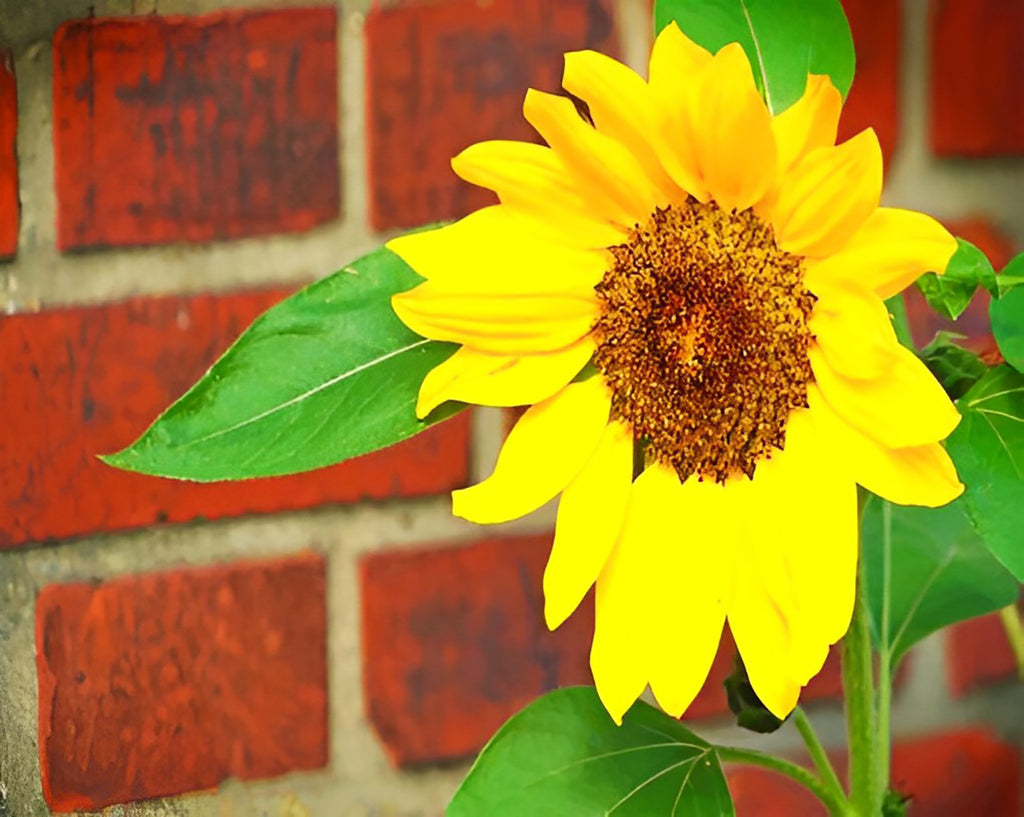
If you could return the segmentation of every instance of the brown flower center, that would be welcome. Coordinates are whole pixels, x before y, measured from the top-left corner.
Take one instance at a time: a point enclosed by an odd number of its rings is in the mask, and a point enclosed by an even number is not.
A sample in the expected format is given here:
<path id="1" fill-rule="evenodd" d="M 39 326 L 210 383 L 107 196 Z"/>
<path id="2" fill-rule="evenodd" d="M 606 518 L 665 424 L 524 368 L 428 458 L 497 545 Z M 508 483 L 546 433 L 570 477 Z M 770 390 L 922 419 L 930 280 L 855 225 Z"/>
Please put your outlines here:
<path id="1" fill-rule="evenodd" d="M 684 204 L 656 210 L 646 224 L 634 227 L 626 243 L 611 248 L 615 263 L 595 289 L 603 309 L 595 328 L 598 344 L 595 362 L 612 389 L 612 416 L 631 425 L 647 459 L 673 466 L 682 481 L 694 474 L 721 481 L 740 472 L 752 477 L 757 463 L 783 444 L 788 417 L 794 408 L 807 405 L 807 385 L 812 378 L 807 349 L 812 336 L 807 324 L 816 298 L 804 286 L 800 259 L 777 248 L 772 228 L 749 211 L 730 212 L 691 200 Z"/>

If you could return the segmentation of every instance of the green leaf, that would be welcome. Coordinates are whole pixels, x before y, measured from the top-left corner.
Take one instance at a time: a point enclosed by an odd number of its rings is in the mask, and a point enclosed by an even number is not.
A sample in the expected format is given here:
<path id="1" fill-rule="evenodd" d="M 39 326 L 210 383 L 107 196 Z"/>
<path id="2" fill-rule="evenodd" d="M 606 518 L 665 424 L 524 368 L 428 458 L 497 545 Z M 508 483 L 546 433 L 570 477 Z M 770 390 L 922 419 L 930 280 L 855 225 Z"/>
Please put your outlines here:
<path id="1" fill-rule="evenodd" d="M 855 56 L 851 33 L 840 0 L 657 0 L 655 7 L 655 23 L 657 32 L 674 20 L 689 38 L 713 53 L 729 43 L 739 42 L 745 50 L 759 88 L 773 114 L 779 114 L 802 97 L 808 73 L 828 75 L 845 99 L 853 80 Z"/>
<path id="2" fill-rule="evenodd" d="M 1003 269 L 997 277 L 997 281 L 1000 295 L 1012 288 L 1017 287 L 1024 283 L 1024 253 L 1021 253 L 1012 259 Z"/>
<path id="3" fill-rule="evenodd" d="M 1002 365 L 991 370 L 962 397 L 957 404 L 963 418 L 947 441 L 947 448 L 955 463 L 962 482 L 966 485 L 964 501 L 976 528 L 992 553 L 1020 580 L 1024 581 L 1024 450 L 1024 376 L 1008 365 Z"/>
<path id="4" fill-rule="evenodd" d="M 954 321 L 967 307 L 979 285 L 994 294 L 998 293 L 994 269 L 985 254 L 975 246 L 961 238 L 957 238 L 958 248 L 951 258 L 943 275 L 927 273 L 917 280 L 917 284 L 931 307 L 938 313 Z"/>
<path id="5" fill-rule="evenodd" d="M 990 319 L 993 334 L 1003 358 L 1019 372 L 1024 372 L 1024 287 L 1018 286 L 1003 290 L 999 298 L 992 300 L 990 304 Z"/>
<path id="6" fill-rule="evenodd" d="M 486 746 L 447 809 L 447 817 L 652 817 L 732 817 L 735 813 L 716 750 L 672 718 L 642 702 L 635 704 L 618 727 L 612 722 L 592 687 L 577 687 L 558 690 L 539 699 L 511 718 Z"/>
<path id="7" fill-rule="evenodd" d="M 898 339 L 901 344 L 912 351 L 916 351 L 911 331 L 906 307 L 906 303 L 902 294 L 896 294 L 885 301 L 886 308 L 890 315 L 893 327 Z"/>
<path id="8" fill-rule="evenodd" d="M 940 331 L 931 342 L 922 350 L 921 355 L 926 365 L 953 400 L 959 399 L 988 371 L 987 367 L 975 353 L 956 344 L 955 340 L 965 337 L 952 332 Z"/>
<path id="9" fill-rule="evenodd" d="M 454 346 L 423 339 L 406 328 L 391 311 L 389 296 L 416 285 L 421 279 L 393 253 L 382 248 L 275 305 L 255 321 L 197 384 L 162 414 L 140 438 L 127 449 L 104 458 L 112 466 L 149 474 L 198 481 L 238 479 L 288 474 L 327 466 L 398 442 L 453 414 L 456 406 L 442 406 L 425 421 L 417 420 L 413 411 L 417 392 L 424 375 L 454 352 Z"/>
<path id="10" fill-rule="evenodd" d="M 872 495 L 865 506 L 861 530 L 864 565 L 864 580 L 871 620 L 872 634 L 880 650 L 889 650 L 893 668 L 908 648 L 928 635 L 950 624 L 998 610 L 1017 599 L 1018 584 L 990 553 L 970 522 L 962 498 L 937 509 L 893 505 Z"/>

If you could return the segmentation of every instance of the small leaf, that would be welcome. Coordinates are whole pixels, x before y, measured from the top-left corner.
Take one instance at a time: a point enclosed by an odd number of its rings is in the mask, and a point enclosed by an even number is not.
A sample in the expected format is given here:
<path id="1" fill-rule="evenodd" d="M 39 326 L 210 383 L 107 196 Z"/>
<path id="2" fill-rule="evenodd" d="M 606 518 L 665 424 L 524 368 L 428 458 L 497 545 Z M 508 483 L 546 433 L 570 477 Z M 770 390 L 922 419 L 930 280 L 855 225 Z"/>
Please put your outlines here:
<path id="1" fill-rule="evenodd" d="M 785 723 L 767 709 L 754 690 L 739 652 L 734 653 L 734 670 L 724 681 L 729 708 L 736 717 L 738 726 L 757 733 L 766 734 L 776 731 Z"/>
<path id="2" fill-rule="evenodd" d="M 288 474 L 327 466 L 394 444 L 453 414 L 457 406 L 444 406 L 422 422 L 414 415 L 415 398 L 424 375 L 450 355 L 456 347 L 420 338 L 405 327 L 391 311 L 390 295 L 416 285 L 421 279 L 394 254 L 383 248 L 286 299 L 259 317 L 196 385 L 165 411 L 133 445 L 103 459 L 113 466 L 147 474 L 198 481 L 240 479 Z"/>
<path id="3" fill-rule="evenodd" d="M 911 331 L 906 307 L 906 303 L 902 294 L 897 294 L 886 300 L 885 305 L 889 313 L 894 330 L 900 343 L 912 351 L 916 351 Z"/>
<path id="4" fill-rule="evenodd" d="M 921 352 L 922 359 L 953 400 L 959 399 L 988 371 L 987 367 L 975 353 L 956 344 L 955 340 L 965 337 L 955 333 L 940 331 L 931 342 Z"/>
<path id="5" fill-rule="evenodd" d="M 979 285 L 995 295 L 997 291 L 996 276 L 993 267 L 983 252 L 975 246 L 961 238 L 957 238 L 958 248 L 951 258 L 943 275 L 927 273 L 917 280 L 917 285 L 934 311 L 954 321 L 967 307 Z"/>
<path id="6" fill-rule="evenodd" d="M 861 532 L 863 545 L 864 577 L 873 634 L 880 649 L 889 649 L 894 668 L 900 657 L 914 644 L 933 632 L 954 623 L 995 611 L 1017 599 L 1018 583 L 990 553 L 970 522 L 961 499 L 936 509 L 893 505 L 871 495 L 864 509 Z"/>
<path id="7" fill-rule="evenodd" d="M 1024 283 L 1024 252 L 1014 257 L 1003 269 L 997 277 L 1000 295 L 1012 288 L 1017 287 Z"/>
<path id="8" fill-rule="evenodd" d="M 845 99 L 853 80 L 855 59 L 852 37 L 840 0 L 657 0 L 655 7 L 655 23 L 657 32 L 674 20 L 690 39 L 713 53 L 729 43 L 739 42 L 745 50 L 759 88 L 772 114 L 781 113 L 800 98 L 804 91 L 808 74 L 828 75 Z"/>
<path id="9" fill-rule="evenodd" d="M 993 299 L 990 304 L 990 316 L 992 331 L 1004 360 L 1020 372 L 1024 372 L 1024 285 L 1004 289 L 998 299 Z"/>
<path id="10" fill-rule="evenodd" d="M 956 404 L 964 417 L 947 442 L 947 448 L 966 487 L 964 501 L 975 527 L 992 553 L 1020 580 L 1024 581 L 1024 449 L 1024 376 L 1008 365 L 1002 365 L 988 371 Z"/>
<path id="11" fill-rule="evenodd" d="M 539 699 L 511 718 L 487 744 L 447 809 L 447 817 L 652 817 L 734 817 L 735 813 L 716 750 L 672 718 L 642 702 L 635 704 L 618 727 L 612 722 L 592 687 L 577 687 L 558 690 Z"/>

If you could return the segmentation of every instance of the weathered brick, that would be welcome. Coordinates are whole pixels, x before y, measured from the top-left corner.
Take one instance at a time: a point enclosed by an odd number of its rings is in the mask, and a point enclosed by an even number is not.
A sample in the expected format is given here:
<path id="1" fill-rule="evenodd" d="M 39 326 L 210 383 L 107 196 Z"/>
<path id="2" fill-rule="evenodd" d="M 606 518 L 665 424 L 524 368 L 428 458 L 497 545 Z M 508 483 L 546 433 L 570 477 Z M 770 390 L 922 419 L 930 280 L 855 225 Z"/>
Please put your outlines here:
<path id="1" fill-rule="evenodd" d="M 967 337 L 965 344 L 978 351 L 984 350 L 992 339 L 988 314 L 990 295 L 980 288 L 963 314 L 954 323 L 932 311 L 918 288 L 913 286 L 904 291 L 913 337 L 919 347 L 926 344 L 941 330 L 954 331 Z M 981 217 L 974 217 L 946 223 L 947 228 L 954 234 L 974 244 L 988 256 L 998 272 L 1013 256 L 1014 246 L 1012 241 L 988 220 Z"/>
<path id="2" fill-rule="evenodd" d="M 391 448 L 328 469 L 295 476 L 235 483 L 198 484 L 147 477 L 116 470 L 97 460 L 95 455 L 115 451 L 131 443 L 162 410 L 182 394 L 257 315 L 287 294 L 274 290 L 242 294 L 144 298 L 106 305 L 9 316 L 0 321 L 0 483 L 0 550 L 27 543 L 168 522 L 290 510 L 328 503 L 439 493 L 465 483 L 468 467 L 468 418 L 462 416 Z"/>
<path id="3" fill-rule="evenodd" d="M 0 260 L 14 257 L 17 249 L 19 225 L 19 203 L 18 172 L 16 150 L 17 124 L 17 92 L 13 58 L 11 52 L 0 49 Z"/>
<path id="4" fill-rule="evenodd" d="M 868 127 L 873 127 L 877 133 L 886 163 L 891 159 L 899 139 L 899 96 L 902 35 L 901 4 L 885 0 L 842 0 L 851 27 L 857 56 L 856 75 L 840 121 L 839 140 L 846 139 Z"/>
<path id="5" fill-rule="evenodd" d="M 124 577 L 98 583 L 48 585 L 36 600 L 36 642 L 39 691 L 39 748 L 44 796 L 54 811 L 96 810 L 111 804 L 213 787 L 228 776 L 251 780 L 325 766 L 328 761 L 325 561 L 320 555 L 306 554 L 287 558 Z"/>
<path id="6" fill-rule="evenodd" d="M 75 20 L 60 27 L 53 38 L 55 179 L 58 196 L 58 242 L 61 249 L 208 240 L 304 230 L 338 216 L 336 10 L 325 7 L 279 11 L 230 11 L 192 17 L 148 16 Z"/>
<path id="7" fill-rule="evenodd" d="M 1008 681 L 1017 677 L 1017 664 L 1009 643 L 1007 633 L 998 615 L 994 614 L 958 624 L 947 631 L 947 673 L 950 688 L 954 695 L 960 696 L 978 687 Z"/>
<path id="8" fill-rule="evenodd" d="M 407 0 L 373 8 L 366 20 L 368 149 L 371 222 L 375 228 L 409 227 L 435 220 L 457 217 L 494 201 L 490 193 L 461 182 L 450 169 L 449 160 L 470 144 L 490 138 L 536 140 L 534 132 L 521 116 L 522 101 L 528 86 L 554 92 L 560 88 L 564 52 L 586 48 L 616 53 L 612 3 L 607 0 L 449 0 L 442 2 Z"/>
<path id="9" fill-rule="evenodd" d="M 938 735 L 897 742 L 893 752 L 892 786 L 911 798 L 910 814 L 916 817 L 961 817 L 977 815 L 988 817 L 1019 817 L 1021 804 L 1020 754 L 1011 746 L 995 739 L 988 731 L 980 729 L 964 729 Z M 826 811 L 808 791 L 786 778 L 756 768 L 731 768 L 727 774 L 738 817 L 825 817 Z M 845 757 L 837 753 L 832 762 L 840 770 L 845 769 Z"/>
<path id="10" fill-rule="evenodd" d="M 469 546 L 385 552 L 368 555 L 360 563 L 363 674 L 367 713 L 391 760 L 400 766 L 465 757 L 479 750 L 508 717 L 543 693 L 559 686 L 591 682 L 588 659 L 593 623 L 591 600 L 555 633 L 549 633 L 543 621 L 541 578 L 551 540 L 550 534 L 530 537 L 484 540 Z"/>
<path id="11" fill-rule="evenodd" d="M 1021 81 L 1020 49 L 1024 36 L 1024 3 L 1004 0 L 933 0 L 930 4 L 930 133 L 932 148 L 937 155 L 982 157 L 1006 154 L 1017 155 L 1024 153 L 1024 85 Z"/>
<path id="12" fill-rule="evenodd" d="M 551 541 L 551 534 L 521 538 L 491 539 L 460 547 L 428 547 L 411 551 L 385 551 L 366 556 L 360 564 L 364 688 L 369 716 L 390 758 L 397 766 L 461 758 L 479 750 L 506 719 L 530 701 L 556 686 L 593 683 L 587 660 L 594 626 L 591 598 L 558 630 L 550 634 L 544 625 L 541 579 Z M 729 712 L 722 683 L 732 670 L 734 645 L 727 632 L 706 684 L 686 714 L 688 721 Z M 837 656 L 833 656 L 804 692 L 803 701 L 840 697 L 841 685 Z"/>

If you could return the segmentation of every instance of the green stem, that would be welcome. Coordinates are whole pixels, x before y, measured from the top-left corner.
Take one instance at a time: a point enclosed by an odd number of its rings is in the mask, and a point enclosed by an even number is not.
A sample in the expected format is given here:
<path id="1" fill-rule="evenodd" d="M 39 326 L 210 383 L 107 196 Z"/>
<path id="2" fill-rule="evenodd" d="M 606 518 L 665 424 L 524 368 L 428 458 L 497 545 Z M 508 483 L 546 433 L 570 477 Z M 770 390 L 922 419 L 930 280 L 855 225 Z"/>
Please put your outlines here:
<path id="1" fill-rule="evenodd" d="M 793 712 L 793 721 L 803 740 L 822 781 L 833 793 L 838 798 L 845 801 L 845 793 L 836 773 L 811 723 L 802 709 L 798 706 Z"/>
<path id="2" fill-rule="evenodd" d="M 1000 610 L 1000 616 L 1012 651 L 1016 661 L 1019 679 L 1024 680 L 1024 624 L 1015 602 Z"/>
<path id="3" fill-rule="evenodd" d="M 735 747 L 716 746 L 715 750 L 721 761 L 762 767 L 788 777 L 806 788 L 825 805 L 832 817 L 847 817 L 850 813 L 847 801 L 841 794 L 838 796 L 821 782 L 812 772 L 802 766 L 761 752 Z"/>
<path id="4" fill-rule="evenodd" d="M 888 789 L 890 774 L 890 757 L 891 735 L 890 716 L 893 668 L 891 663 L 892 651 L 889 639 L 891 586 L 892 506 L 886 502 L 883 507 L 883 546 L 884 562 L 880 630 L 882 634 L 879 661 L 877 688 L 877 701 L 876 744 L 873 789 L 873 812 L 879 815 Z"/>
<path id="5" fill-rule="evenodd" d="M 858 817 L 877 817 L 878 811 L 874 810 L 874 754 L 876 738 L 873 686 L 872 650 L 863 585 L 859 580 L 852 620 L 848 631 L 842 642 L 842 673 L 846 714 L 849 760 L 850 801 Z"/>

